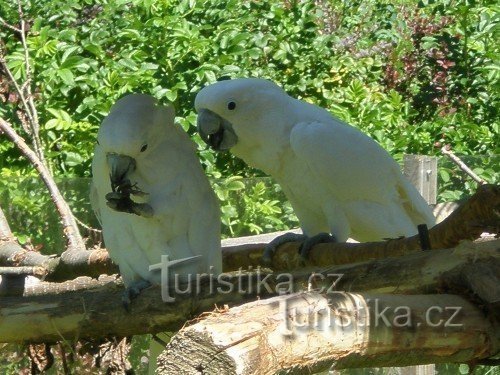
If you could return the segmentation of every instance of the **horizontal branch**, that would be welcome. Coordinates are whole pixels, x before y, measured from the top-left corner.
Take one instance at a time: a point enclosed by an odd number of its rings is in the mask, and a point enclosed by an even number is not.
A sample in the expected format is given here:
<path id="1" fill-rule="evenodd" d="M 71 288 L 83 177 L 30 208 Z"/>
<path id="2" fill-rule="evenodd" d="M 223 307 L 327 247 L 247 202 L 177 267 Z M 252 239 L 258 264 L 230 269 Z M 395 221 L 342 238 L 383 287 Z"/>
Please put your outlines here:
<path id="1" fill-rule="evenodd" d="M 310 288 L 326 291 L 333 286 L 332 290 L 369 291 L 376 293 L 437 293 L 445 290 L 479 296 L 483 305 L 494 304 L 499 292 L 500 282 L 493 278 L 486 287 L 491 290 L 488 294 L 476 285 L 466 285 L 467 275 L 463 273 L 472 265 L 481 265 L 494 271 L 500 266 L 500 240 L 482 243 L 470 243 L 459 248 L 420 253 L 398 258 L 372 261 L 357 265 L 331 267 L 315 272 L 312 277 L 310 271 L 302 270 L 285 274 L 266 273 L 261 270 L 251 273 L 240 272 L 224 275 L 223 281 L 206 285 L 206 281 L 197 289 L 196 282 L 191 284 L 191 293 L 172 293 L 175 303 L 162 303 L 160 287 L 153 287 L 145 290 L 132 303 L 130 312 L 123 310 L 121 298 L 124 288 L 114 277 L 103 277 L 99 281 L 88 278 L 82 278 L 61 283 L 43 283 L 25 288 L 25 296 L 0 296 L 0 339 L 5 342 L 47 342 L 82 338 L 131 335 L 176 330 L 182 326 L 187 319 L 212 310 L 215 306 L 236 305 L 251 301 L 259 296 L 263 298 L 280 294 L 284 291 L 288 293 L 306 290 Z M 456 282 L 461 288 L 454 289 Z M 413 267 L 420 271 L 411 271 Z"/>
<path id="2" fill-rule="evenodd" d="M 173 337 L 162 354 L 157 358 L 157 374 L 171 374 L 176 373 L 197 374 L 216 373 L 222 375 L 236 374 L 311 373 L 328 370 L 333 364 L 337 368 L 403 366 L 432 363 L 466 362 L 489 357 L 497 354 L 500 347 L 500 334 L 479 309 L 461 297 L 453 295 L 384 295 L 340 293 L 324 295 L 312 291 L 262 300 L 219 312 L 212 313 L 195 324 L 182 329 Z"/>
<path id="3" fill-rule="evenodd" d="M 33 267 L 35 266 L 44 268 L 44 278 L 48 281 L 61 281 L 71 279 L 83 275 L 97 278 L 102 274 L 111 274 L 118 273 L 118 267 L 110 260 L 108 252 L 104 249 L 95 249 L 79 251 L 70 251 L 66 256 L 57 256 L 43 255 L 38 252 L 23 249 L 17 242 L 13 241 L 0 241 L 0 266 L 19 267 Z"/>
<path id="4" fill-rule="evenodd" d="M 483 232 L 494 230 L 497 235 L 500 231 L 500 219 L 497 214 L 500 210 L 500 186 L 490 185 L 482 185 L 470 199 L 460 206 L 443 221 L 429 230 L 430 243 L 432 249 L 452 248 L 458 245 L 460 241 L 478 239 Z M 407 238 L 396 239 L 380 242 L 358 243 L 324 243 L 318 244 L 311 249 L 306 266 L 323 266 L 355 263 L 375 259 L 394 257 L 421 251 L 419 235 Z M 250 265 L 255 267 L 260 264 L 265 244 L 255 244 L 250 246 L 246 245 L 239 245 L 223 249 L 223 262 L 225 270 L 233 270 Z M 302 268 L 304 265 L 299 253 L 300 242 L 291 242 L 280 246 L 273 257 L 271 268 L 276 271 Z"/>
<path id="5" fill-rule="evenodd" d="M 472 240 L 478 238 L 483 231 L 499 231 L 500 223 L 496 213 L 500 208 L 500 186 L 484 185 L 479 188 L 475 195 L 451 214 L 447 219 L 429 230 L 432 249 L 453 247 L 463 240 Z M 0 241 L 0 266 L 42 266 L 47 263 L 60 264 L 47 269 L 46 281 L 59 281 L 81 276 L 91 276 L 96 277 L 101 274 L 113 274 L 118 272 L 117 266 L 111 261 L 105 249 L 77 252 L 73 252 L 63 258 L 62 262 L 57 258 L 26 251 L 17 245 L 18 253 L 12 251 L 14 244 L 10 243 L 2 244 Z M 376 259 L 382 259 L 420 252 L 420 242 L 418 236 L 414 237 L 373 243 L 338 243 L 318 244 L 311 249 L 308 266 L 322 267 L 354 263 Z M 225 272 L 260 266 L 265 245 L 277 234 L 271 234 L 225 240 L 222 242 L 223 268 Z M 274 271 L 295 269 L 304 267 L 298 253 L 299 243 L 291 242 L 278 247 L 271 266 Z"/>

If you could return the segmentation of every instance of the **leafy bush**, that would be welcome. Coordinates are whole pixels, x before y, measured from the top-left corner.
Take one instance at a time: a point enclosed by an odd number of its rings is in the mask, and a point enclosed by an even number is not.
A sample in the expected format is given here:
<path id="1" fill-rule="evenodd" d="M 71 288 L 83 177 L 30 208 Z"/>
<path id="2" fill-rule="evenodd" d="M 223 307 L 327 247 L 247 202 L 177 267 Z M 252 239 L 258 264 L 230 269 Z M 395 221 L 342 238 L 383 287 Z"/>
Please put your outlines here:
<path id="1" fill-rule="evenodd" d="M 231 176 L 259 177 L 261 173 L 248 167 L 228 153 L 215 154 L 207 149 L 195 131 L 194 96 L 200 88 L 222 77 L 258 76 L 275 80 L 292 95 L 326 107 L 334 114 L 372 136 L 399 161 L 404 153 L 437 154 L 439 146 L 448 143 L 460 154 L 485 155 L 485 162 L 477 171 L 492 183 L 498 180 L 498 164 L 488 161 L 498 151 L 498 65 L 499 47 L 495 37 L 498 30 L 498 5 L 492 1 L 449 0 L 425 1 L 406 0 L 392 4 L 381 0 L 340 2 L 323 0 L 250 2 L 205 0 L 181 2 L 85 0 L 55 1 L 42 0 L 23 4 L 30 31 L 27 41 L 36 88 L 35 94 L 41 125 L 41 136 L 51 168 L 56 175 L 66 177 L 88 177 L 97 127 L 113 102 L 129 91 L 149 92 L 161 101 L 173 101 L 177 109 L 179 122 L 199 146 L 199 156 L 208 175 L 215 179 L 231 177 L 228 181 L 219 180 L 214 186 L 221 201 L 225 235 L 256 233 L 272 228 L 281 229 L 296 223 L 289 206 L 277 204 L 283 197 L 275 185 L 254 185 L 244 194 L 243 181 Z M 0 145 L 0 188 L 9 191 L 10 200 L 35 216 L 48 202 L 41 192 L 33 191 L 29 194 L 11 178 L 34 173 L 10 142 L 2 141 Z M 460 198 L 476 188 L 450 165 L 444 165 L 440 172 L 440 200 Z M 5 27 L 0 29 L 0 37 L 5 43 L 7 63 L 17 78 L 25 77 L 24 55 L 19 35 Z M 20 100 L 4 75 L 0 73 L 0 115 L 17 124 L 21 123 Z M 0 0 L 0 16 L 11 24 L 18 24 L 17 5 L 10 1 Z M 30 232 L 38 239 L 48 233 L 42 213 L 39 229 L 29 223 Z M 74 204 L 83 216 L 89 206 Z"/>
<path id="2" fill-rule="evenodd" d="M 432 154 L 434 142 L 449 142 L 458 152 L 466 154 L 490 154 L 497 151 L 498 121 L 498 44 L 494 40 L 498 25 L 498 7 L 494 1 L 477 3 L 465 0 L 404 1 L 395 6 L 382 1 L 327 2 L 321 1 L 281 2 L 197 1 L 162 2 L 155 1 L 44 1 L 25 4 L 31 27 L 28 43 L 37 86 L 37 99 L 42 126 L 43 139 L 55 172 L 69 176 L 87 176 L 97 126 L 113 102 L 126 92 L 139 91 L 151 93 L 159 99 L 173 101 L 178 109 L 179 122 L 193 135 L 195 117 L 192 106 L 195 93 L 204 85 L 224 76 L 259 76 L 272 79 L 283 85 L 291 95 L 304 98 L 326 107 L 343 119 L 370 134 L 393 154 L 412 153 Z M 206 152 L 200 152 L 204 163 L 214 175 L 257 174 L 229 156 L 222 154 L 210 158 Z M 6 42 L 8 64 L 18 78 L 25 74 L 20 39 L 7 29 L 1 29 L 0 35 Z M 26 164 L 17 161 L 17 154 L 8 143 L 2 142 L 3 168 L 26 168 Z M 16 4 L 1 0 L 0 15 L 11 23 L 16 24 Z M 19 102 L 12 97 L 0 112 L 13 120 Z M 13 91 L 3 83 L 4 97 Z M 195 140 L 204 148 L 199 138 L 194 136 Z"/>

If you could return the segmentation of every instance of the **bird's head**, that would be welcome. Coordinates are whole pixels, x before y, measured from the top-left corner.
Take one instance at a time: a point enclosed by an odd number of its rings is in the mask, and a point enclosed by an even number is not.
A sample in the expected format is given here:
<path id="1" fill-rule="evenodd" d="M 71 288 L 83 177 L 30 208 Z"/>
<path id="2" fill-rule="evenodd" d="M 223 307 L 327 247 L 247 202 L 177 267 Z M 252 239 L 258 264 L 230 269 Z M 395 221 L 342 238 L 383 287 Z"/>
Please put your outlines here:
<path id="1" fill-rule="evenodd" d="M 201 137 L 210 147 L 217 151 L 225 151 L 242 142 L 249 142 L 261 136 L 262 127 L 272 127 L 274 114 L 280 113 L 280 108 L 285 108 L 285 101 L 289 98 L 281 88 L 272 82 L 264 79 L 252 78 L 237 79 L 220 81 L 205 87 L 197 95 L 195 101 L 195 108 L 198 113 L 197 127 Z"/>
<path id="2" fill-rule="evenodd" d="M 142 158 L 146 158 L 148 153 L 152 151 L 161 139 L 167 128 L 167 123 L 173 123 L 175 114 L 171 106 L 165 107 L 157 105 L 155 101 L 151 96 L 143 94 L 130 94 L 120 99 L 113 105 L 109 114 L 101 124 L 97 137 L 99 146 L 105 154 L 110 175 L 112 190 L 119 188 L 130 182 L 128 178 L 140 163 Z"/>

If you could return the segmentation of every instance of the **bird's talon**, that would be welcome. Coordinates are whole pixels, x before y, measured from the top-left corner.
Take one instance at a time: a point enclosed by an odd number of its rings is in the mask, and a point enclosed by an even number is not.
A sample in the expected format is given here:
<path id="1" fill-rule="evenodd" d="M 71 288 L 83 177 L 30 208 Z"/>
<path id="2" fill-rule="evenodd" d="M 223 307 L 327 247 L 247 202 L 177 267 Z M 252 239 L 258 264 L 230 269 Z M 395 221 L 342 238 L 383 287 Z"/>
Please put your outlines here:
<path id="1" fill-rule="evenodd" d="M 309 254 L 311 249 L 316 245 L 320 243 L 326 243 L 337 242 L 334 236 L 328 233 L 323 232 L 308 238 L 300 245 L 299 251 L 301 259 L 305 262 L 307 262 L 309 258 Z"/>
<path id="2" fill-rule="evenodd" d="M 264 252 L 261 259 L 263 264 L 268 265 L 272 264 L 272 260 L 275 254 L 278 247 L 285 243 L 298 241 L 302 240 L 307 237 L 302 234 L 290 232 L 279 236 L 275 238 L 269 243 L 265 247 Z"/>
<path id="3" fill-rule="evenodd" d="M 130 307 L 132 300 L 133 300 L 138 297 L 141 291 L 151 286 L 150 282 L 145 280 L 141 280 L 133 283 L 128 287 L 125 290 L 122 296 L 122 303 L 126 311 L 130 311 Z"/>
<path id="4" fill-rule="evenodd" d="M 271 265 L 272 263 L 272 259 L 276 251 L 276 248 L 274 247 L 266 246 L 262 257 L 262 263 L 265 265 Z"/>

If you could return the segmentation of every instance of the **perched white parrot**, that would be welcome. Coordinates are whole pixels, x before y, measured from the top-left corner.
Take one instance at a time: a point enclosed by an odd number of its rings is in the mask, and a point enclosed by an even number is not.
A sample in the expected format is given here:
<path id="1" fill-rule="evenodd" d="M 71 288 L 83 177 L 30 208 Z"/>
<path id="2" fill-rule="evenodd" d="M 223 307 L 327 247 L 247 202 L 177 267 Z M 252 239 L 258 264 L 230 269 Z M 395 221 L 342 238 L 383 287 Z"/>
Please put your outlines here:
<path id="1" fill-rule="evenodd" d="M 169 268 L 170 277 L 177 273 L 183 281 L 184 275 L 191 273 L 193 278 L 199 273 L 219 274 L 222 267 L 220 244 L 220 213 L 217 199 L 203 171 L 196 154 L 195 145 L 179 126 L 174 125 L 174 111 L 172 107 L 157 105 L 152 97 L 142 94 L 131 94 L 117 101 L 100 127 L 92 166 L 93 178 L 91 201 L 102 225 L 105 244 L 113 261 L 118 265 L 127 291 L 123 299 L 126 305 L 142 289 L 152 284 L 160 284 L 161 270 L 150 271 L 148 266 L 160 263 L 162 255 L 169 255 L 169 261 L 200 256 Z"/>
<path id="2" fill-rule="evenodd" d="M 220 151 L 229 150 L 251 166 L 260 169 L 276 179 L 290 201 L 298 218 L 306 240 L 303 245 L 304 256 L 314 243 L 323 242 L 332 235 L 336 241 L 343 242 L 350 238 L 363 242 L 417 234 L 417 224 L 433 225 L 435 221 L 431 210 L 414 186 L 403 176 L 399 166 L 383 148 L 364 133 L 332 116 L 329 112 L 317 106 L 293 98 L 273 82 L 264 79 L 248 78 L 220 81 L 204 88 L 196 95 L 195 106 L 198 113 L 198 129 L 202 138 L 214 149 Z M 289 235 L 274 243 L 274 247 L 288 240 L 297 239 L 295 235 Z"/>

